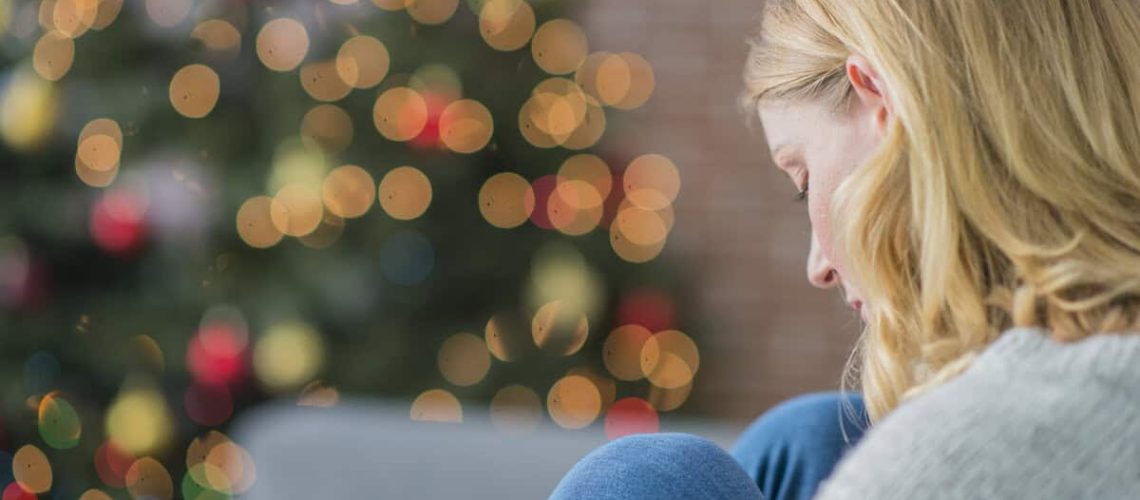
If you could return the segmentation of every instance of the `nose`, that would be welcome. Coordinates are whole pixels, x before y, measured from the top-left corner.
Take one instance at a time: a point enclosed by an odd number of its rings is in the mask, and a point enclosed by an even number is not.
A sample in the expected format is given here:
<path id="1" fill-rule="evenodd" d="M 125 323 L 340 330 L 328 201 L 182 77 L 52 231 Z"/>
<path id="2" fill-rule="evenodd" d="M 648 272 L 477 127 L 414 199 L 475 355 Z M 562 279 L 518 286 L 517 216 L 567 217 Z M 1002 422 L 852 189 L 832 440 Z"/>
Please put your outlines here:
<path id="1" fill-rule="evenodd" d="M 807 265 L 807 274 L 808 280 L 812 285 L 822 289 L 831 288 L 837 285 L 838 279 L 838 273 L 827 258 L 823 253 L 817 240 L 816 233 L 812 231 L 811 245 Z"/>

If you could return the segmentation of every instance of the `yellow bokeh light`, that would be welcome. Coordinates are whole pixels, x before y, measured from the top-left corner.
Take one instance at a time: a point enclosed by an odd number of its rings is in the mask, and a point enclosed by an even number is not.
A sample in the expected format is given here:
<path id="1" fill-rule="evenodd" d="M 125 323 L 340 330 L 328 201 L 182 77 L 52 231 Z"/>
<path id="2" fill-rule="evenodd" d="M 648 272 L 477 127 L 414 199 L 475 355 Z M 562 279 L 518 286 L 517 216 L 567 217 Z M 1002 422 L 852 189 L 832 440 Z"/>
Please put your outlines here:
<path id="1" fill-rule="evenodd" d="M 531 43 L 532 55 L 537 65 L 549 74 L 559 75 L 573 72 L 585 58 L 588 52 L 588 44 L 585 32 L 575 22 L 565 19 L 556 19 L 547 22 L 540 26 L 534 35 Z"/>
<path id="2" fill-rule="evenodd" d="M 220 19 L 212 19 L 201 22 L 191 31 L 191 38 L 199 40 L 206 49 L 213 53 L 232 59 L 239 55 L 241 47 L 241 34 L 234 25 L 227 21 Z"/>
<path id="3" fill-rule="evenodd" d="M 79 500 L 112 500 L 112 497 L 106 493 L 100 490 L 96 489 L 87 489 L 79 498 Z"/>
<path id="4" fill-rule="evenodd" d="M 354 88 L 362 89 L 374 87 L 379 84 L 388 73 L 390 65 L 390 55 L 385 45 L 373 36 L 359 35 L 351 38 L 342 44 L 337 54 L 335 65 L 337 73 L 344 82 Z"/>
<path id="5" fill-rule="evenodd" d="M 497 359 L 507 362 L 516 361 L 521 357 L 522 353 L 531 342 L 531 338 L 529 334 L 529 325 L 523 325 L 521 321 L 516 321 L 517 317 L 512 314 L 499 313 L 489 319 L 484 329 L 484 338 L 488 351 Z"/>
<path id="6" fill-rule="evenodd" d="M 665 221 L 657 212 L 644 209 L 634 206 L 620 208 L 612 223 L 617 226 L 622 235 L 632 243 L 641 246 L 653 246 L 665 240 L 668 235 L 668 228 Z"/>
<path id="7" fill-rule="evenodd" d="M 36 44 L 33 50 L 33 69 L 43 78 L 50 81 L 57 81 L 67 74 L 73 64 L 75 49 L 73 39 L 58 31 L 48 31 L 43 34 Z"/>
<path id="8" fill-rule="evenodd" d="M 462 95 L 462 82 L 457 72 L 448 65 L 439 63 L 431 63 L 418 67 L 409 78 L 407 86 L 419 92 L 423 95 L 433 94 L 439 102 L 447 103 L 460 99 Z"/>
<path id="9" fill-rule="evenodd" d="M 626 261 L 632 263 L 645 263 L 657 257 L 662 251 L 666 243 L 667 239 L 661 239 L 658 243 L 651 245 L 640 245 L 633 242 L 623 233 L 621 224 L 611 223 L 610 228 L 610 239 L 611 247 L 617 256 Z"/>
<path id="10" fill-rule="evenodd" d="M 462 408 L 457 398 L 448 391 L 441 389 L 431 389 L 422 393 L 413 401 L 410 411 L 410 417 L 413 421 L 457 423 L 462 422 Z"/>
<path id="11" fill-rule="evenodd" d="M 75 164 L 76 174 L 83 183 L 91 187 L 105 187 L 110 185 L 117 177 L 119 169 L 115 168 L 103 171 L 96 170 L 84 164 L 80 158 L 76 155 Z"/>
<path id="12" fill-rule="evenodd" d="M 642 347 L 640 356 L 642 373 L 654 385 L 667 389 L 677 389 L 691 382 L 698 370 L 700 361 L 699 351 L 695 343 L 683 332 L 676 330 L 665 330 L 655 334 L 648 339 Z"/>
<path id="13" fill-rule="evenodd" d="M 433 198 L 431 182 L 423 172 L 413 166 L 402 166 L 389 171 L 382 179 L 379 185 L 378 192 L 379 202 L 384 211 L 394 218 L 400 220 L 412 220 L 421 216 L 429 207 Z"/>
<path id="14" fill-rule="evenodd" d="M 405 0 L 372 0 L 373 4 L 380 8 L 384 10 L 391 11 L 399 11 L 405 8 Z"/>
<path id="15" fill-rule="evenodd" d="M 267 181 L 267 190 L 273 193 L 289 184 L 298 183 L 319 190 L 320 186 L 330 169 L 329 159 L 322 151 L 304 146 L 304 140 L 298 140 L 292 138 L 281 142 L 275 152 L 272 169 Z"/>
<path id="16" fill-rule="evenodd" d="M 492 225 L 499 228 L 514 228 L 526 222 L 534 210 L 536 201 L 533 188 L 527 180 L 518 174 L 511 172 L 503 172 L 494 175 L 485 182 L 479 191 L 479 209 L 485 220 Z"/>
<path id="17" fill-rule="evenodd" d="M 193 481 L 202 486 L 219 492 L 231 494 L 242 494 L 251 487 L 256 477 L 256 469 L 252 458 L 246 450 L 218 431 L 209 431 L 206 435 L 195 438 L 187 448 L 186 459 L 187 473 Z"/>
<path id="18" fill-rule="evenodd" d="M 319 381 L 314 381 L 305 386 L 301 391 L 297 404 L 298 406 L 329 407 L 335 406 L 339 402 L 340 398 L 339 392 L 336 388 L 325 385 Z"/>
<path id="19" fill-rule="evenodd" d="M 479 337 L 469 333 L 461 333 L 449 337 L 441 346 L 437 357 L 437 361 L 440 372 L 447 381 L 458 386 L 468 386 L 473 385 L 483 380 L 490 368 L 491 361 L 487 346 Z"/>
<path id="20" fill-rule="evenodd" d="M 427 123 L 428 115 L 427 103 L 420 93 L 410 88 L 404 87 L 394 87 L 381 94 L 376 101 L 373 110 L 374 123 L 378 131 L 387 139 L 400 142 L 407 141 L 419 135 Z"/>
<path id="21" fill-rule="evenodd" d="M 586 96 L 585 115 L 572 133 L 560 144 L 565 148 L 573 150 L 582 150 L 594 146 L 600 139 L 606 130 L 607 122 L 605 112 L 593 97 Z"/>
<path id="22" fill-rule="evenodd" d="M 171 28 L 176 26 L 188 17 L 192 6 L 191 0 L 146 0 L 145 3 L 147 13 L 151 20 L 162 27 Z"/>
<path id="23" fill-rule="evenodd" d="M 647 154 L 634 159 L 625 170 L 622 177 L 624 191 L 628 200 L 638 207 L 648 210 L 660 210 L 671 204 L 677 196 L 681 187 L 681 179 L 677 168 L 673 162 L 663 155 L 657 154 Z"/>
<path id="24" fill-rule="evenodd" d="M 405 8 L 410 16 L 419 23 L 427 25 L 436 25 L 441 24 L 449 20 L 453 15 L 457 9 L 459 0 L 405 0 Z"/>
<path id="25" fill-rule="evenodd" d="M 370 208 L 374 201 L 376 194 L 376 188 L 372 176 L 361 167 L 354 165 L 345 165 L 332 170 L 324 181 L 322 188 L 322 196 L 326 208 L 335 215 L 345 218 L 354 218 L 364 215 Z"/>
<path id="26" fill-rule="evenodd" d="M 43 451 L 34 445 L 26 444 L 17 450 L 12 459 L 12 469 L 13 477 L 23 489 L 29 492 L 38 494 L 47 492 L 51 489 L 53 481 L 53 474 L 50 463 Z"/>
<path id="27" fill-rule="evenodd" d="M 628 381 L 635 381 L 644 377 L 641 367 L 640 357 L 642 348 L 652 334 L 648 329 L 640 325 L 630 324 L 613 329 L 603 344 L 603 362 L 610 374 L 619 380 Z"/>
<path id="28" fill-rule="evenodd" d="M 236 226 L 239 235 L 244 242 L 254 248 L 268 248 L 274 246 L 283 238 L 283 234 L 273 223 L 271 213 L 272 199 L 267 196 L 255 196 L 245 201 L 240 208 L 236 216 Z"/>
<path id="29" fill-rule="evenodd" d="M 340 237 L 343 233 L 345 223 L 344 219 L 332 213 L 325 212 L 321 222 L 315 230 L 309 234 L 299 237 L 299 241 L 305 246 L 310 248 L 319 249 L 327 248 L 333 245 Z"/>
<path id="30" fill-rule="evenodd" d="M 107 118 L 100 118 L 89 121 L 81 130 L 78 140 L 80 144 L 86 139 L 95 135 L 106 135 L 111 137 L 116 142 L 116 146 L 121 150 L 123 143 L 123 134 L 120 126 L 115 120 Z"/>
<path id="31" fill-rule="evenodd" d="M 99 118 L 91 121 L 84 126 L 79 135 L 75 162 L 77 176 L 86 184 L 93 187 L 104 187 L 110 184 L 117 176 L 123 142 L 123 135 L 120 127 L 116 121 L 106 118 Z"/>
<path id="32" fill-rule="evenodd" d="M 321 104 L 308 111 L 303 118 L 301 126 L 301 138 L 306 147 L 320 150 L 329 155 L 334 155 L 343 151 L 351 144 L 354 136 L 354 131 L 351 118 L 346 111 L 336 105 L 328 104 Z"/>
<path id="33" fill-rule="evenodd" d="M 201 118 L 209 114 L 215 106 L 218 100 L 220 92 L 220 81 L 217 73 L 207 66 L 200 64 L 192 64 L 182 68 L 173 76 L 169 88 L 169 98 L 172 105 L 179 114 L 191 118 Z"/>
<path id="34" fill-rule="evenodd" d="M 593 368 L 588 366 L 577 366 L 567 371 L 565 375 L 570 376 L 575 375 L 584 377 L 591 381 L 598 390 L 601 400 L 601 408 L 600 412 L 604 413 L 615 400 L 617 392 L 617 386 L 614 380 L 600 373 Z"/>
<path id="35" fill-rule="evenodd" d="M 256 51 L 261 62 L 268 68 L 275 71 L 289 71 L 300 65 L 308 51 L 310 43 L 307 31 L 301 23 L 291 18 L 277 18 L 265 24 L 260 31 L 256 39 Z"/>
<path id="36" fill-rule="evenodd" d="M 95 21 L 91 27 L 96 30 L 101 30 L 111 25 L 117 18 L 121 10 L 123 4 L 123 0 L 99 0 Z"/>
<path id="37" fill-rule="evenodd" d="M 553 421 L 561 427 L 568 429 L 578 429 L 583 428 L 595 421 L 601 412 L 602 404 L 601 394 L 593 382 L 581 375 L 569 375 L 558 380 L 549 391 L 547 397 L 547 409 Z"/>
<path id="38" fill-rule="evenodd" d="M 449 149 L 458 153 L 473 153 L 480 150 L 487 145 L 493 133 L 494 128 L 491 113 L 486 107 L 477 101 L 468 99 L 462 99 L 450 103 L 442 112 L 439 119 L 440 140 Z"/>
<path id="39" fill-rule="evenodd" d="M 14 72 L 0 101 L 0 137 L 15 150 L 27 152 L 40 147 L 45 143 L 55 125 L 58 108 L 58 96 L 55 86 L 26 70 L 20 69 Z"/>
<path id="40" fill-rule="evenodd" d="M 126 474 L 126 486 L 132 498 L 141 499 L 167 500 L 173 498 L 174 491 L 172 478 L 166 468 L 156 459 L 149 457 L 144 457 L 137 460 L 131 465 Z"/>
<path id="41" fill-rule="evenodd" d="M 280 232 L 290 236 L 304 236 L 314 231 L 321 222 L 323 215 L 323 205 L 321 197 L 316 190 L 304 184 L 298 183 L 290 183 L 281 188 L 274 196 L 270 208 L 270 217 L 273 224 Z"/>
<path id="42" fill-rule="evenodd" d="M 538 395 L 530 388 L 520 385 L 509 385 L 497 391 L 490 404 L 490 419 L 497 430 L 510 434 L 522 434 L 533 432 L 542 421 L 542 405 Z"/>
<path id="43" fill-rule="evenodd" d="M 352 88 L 349 84 L 342 80 L 338 73 L 336 60 L 327 60 L 307 63 L 302 66 L 299 72 L 299 77 L 302 87 L 310 97 L 319 101 L 330 102 L 339 100 L 348 95 Z"/>
<path id="44" fill-rule="evenodd" d="M 165 362 L 163 352 L 157 342 L 151 337 L 147 335 L 136 335 L 131 338 L 135 352 L 145 365 L 157 372 L 163 371 L 165 367 Z"/>
<path id="45" fill-rule="evenodd" d="M 307 324 L 296 322 L 286 322 L 273 325 L 256 344 L 253 356 L 254 371 L 264 386 L 275 391 L 284 391 L 299 388 L 313 379 L 324 363 L 325 352 L 324 345 L 319 333 Z"/>
<path id="46" fill-rule="evenodd" d="M 479 14 L 480 33 L 485 42 L 495 50 L 504 51 L 513 51 L 522 48 L 529 42 L 535 31 L 536 25 L 535 13 L 528 3 L 518 0 L 489 0 L 483 4 Z"/>
<path id="47" fill-rule="evenodd" d="M 173 426 L 170 413 L 162 395 L 154 389 L 147 388 L 125 389 L 110 406 L 105 422 L 107 434 L 115 445 L 136 455 L 143 455 L 161 449 L 170 439 Z"/>
<path id="48" fill-rule="evenodd" d="M 535 314 L 532 321 L 532 336 L 538 348 L 546 352 L 564 356 L 569 356 L 581 349 L 587 339 L 589 331 L 588 319 L 582 312 L 570 306 L 564 300 L 554 300 L 542 306 Z"/>

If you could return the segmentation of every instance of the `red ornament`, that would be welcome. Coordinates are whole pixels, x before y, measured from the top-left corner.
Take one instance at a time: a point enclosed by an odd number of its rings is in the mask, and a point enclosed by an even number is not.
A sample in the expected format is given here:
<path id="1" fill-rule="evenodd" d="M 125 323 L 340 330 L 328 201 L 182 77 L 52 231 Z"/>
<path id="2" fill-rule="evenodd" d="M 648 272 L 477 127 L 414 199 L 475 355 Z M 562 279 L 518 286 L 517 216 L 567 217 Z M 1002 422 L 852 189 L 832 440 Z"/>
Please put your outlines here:
<path id="1" fill-rule="evenodd" d="M 607 438 L 611 440 L 628 435 L 642 433 L 655 433 L 659 431 L 659 417 L 655 409 L 644 399 L 633 397 L 628 397 L 620 400 L 611 405 L 605 418 L 604 427 Z"/>

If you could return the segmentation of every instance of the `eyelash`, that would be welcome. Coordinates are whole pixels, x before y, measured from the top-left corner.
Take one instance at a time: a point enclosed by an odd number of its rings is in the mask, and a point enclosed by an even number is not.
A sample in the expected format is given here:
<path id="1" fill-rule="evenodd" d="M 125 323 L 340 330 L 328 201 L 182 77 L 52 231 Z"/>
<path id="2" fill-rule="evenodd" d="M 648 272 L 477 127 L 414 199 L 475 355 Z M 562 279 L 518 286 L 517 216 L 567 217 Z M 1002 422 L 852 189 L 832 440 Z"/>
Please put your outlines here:
<path id="1" fill-rule="evenodd" d="M 802 202 L 806 200 L 808 191 L 806 188 L 804 190 L 797 193 L 794 198 L 793 201 L 800 202 Z"/>

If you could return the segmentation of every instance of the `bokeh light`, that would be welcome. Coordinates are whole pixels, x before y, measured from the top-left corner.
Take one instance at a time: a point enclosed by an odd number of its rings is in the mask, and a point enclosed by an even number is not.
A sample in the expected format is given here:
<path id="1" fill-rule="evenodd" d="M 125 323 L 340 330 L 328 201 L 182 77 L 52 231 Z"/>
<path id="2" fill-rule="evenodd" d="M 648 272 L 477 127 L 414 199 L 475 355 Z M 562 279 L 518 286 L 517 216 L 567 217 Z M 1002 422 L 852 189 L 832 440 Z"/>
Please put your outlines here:
<path id="1" fill-rule="evenodd" d="M 0 135 L 9 146 L 18 151 L 31 151 L 43 146 L 56 123 L 59 104 L 57 90 L 52 84 L 26 70 L 15 70 L 4 88 L 3 96 L 0 100 Z"/>
<path id="2" fill-rule="evenodd" d="M 484 2 L 478 13 L 481 35 L 488 46 L 500 51 L 514 51 L 526 46 L 535 32 L 536 20 L 534 11 L 527 2 L 520 0 L 489 0 Z"/>
<path id="3" fill-rule="evenodd" d="M 412 220 L 421 216 L 429 207 L 433 198 L 433 192 L 431 182 L 423 172 L 413 166 L 402 166 L 393 169 L 385 174 L 380 182 L 378 190 L 378 199 L 381 206 L 386 213 L 394 219 L 403 220 Z"/>
<path id="4" fill-rule="evenodd" d="M 256 467 L 251 455 L 242 447 L 220 432 L 211 430 L 204 435 L 196 437 L 186 449 L 186 477 L 198 488 L 189 488 L 184 478 L 182 489 L 184 493 L 189 489 L 199 489 L 226 494 L 221 496 L 237 495 L 247 491 L 256 481 Z"/>
<path id="5" fill-rule="evenodd" d="M 299 74 L 301 86 L 309 96 L 318 101 L 330 102 L 337 101 L 348 95 L 352 87 L 340 77 L 337 60 L 324 60 L 306 63 L 302 65 Z"/>
<path id="6" fill-rule="evenodd" d="M 112 441 L 106 441 L 95 450 L 94 465 L 98 476 L 105 485 L 111 488 L 124 488 L 126 484 L 126 476 L 129 469 L 135 460 L 135 455 L 117 445 Z"/>
<path id="7" fill-rule="evenodd" d="M 680 387 L 672 389 L 666 389 L 651 384 L 647 399 L 652 406 L 659 412 L 666 412 L 675 410 L 684 404 L 687 400 L 691 392 L 693 385 L 691 380 L 690 382 Z"/>
<path id="8" fill-rule="evenodd" d="M 291 18 L 277 18 L 266 23 L 260 30 L 256 39 L 256 51 L 260 60 L 268 69 L 282 72 L 292 70 L 300 65 L 308 52 L 310 43 L 307 30 L 300 22 Z"/>
<path id="9" fill-rule="evenodd" d="M 493 226 L 506 229 L 513 228 L 525 223 L 530 217 L 535 208 L 535 193 L 529 182 L 520 175 L 512 172 L 501 172 L 490 177 L 482 186 L 479 193 L 479 210 L 485 220 Z"/>
<path id="10" fill-rule="evenodd" d="M 627 199 L 639 208 L 647 210 L 660 210 L 672 204 L 681 189 L 681 181 L 679 173 L 674 163 L 665 156 L 657 154 L 646 154 L 634 159 L 625 170 L 623 174 L 623 186 Z"/>
<path id="11" fill-rule="evenodd" d="M 537 65 L 546 72 L 555 75 L 570 73 L 576 69 L 586 57 L 588 52 L 588 44 L 586 34 L 576 23 L 567 19 L 555 19 L 545 23 L 536 30 L 531 44 L 533 58 Z"/>
<path id="12" fill-rule="evenodd" d="M 305 386 L 302 390 L 297 402 L 298 406 L 325 407 L 331 407 L 336 405 L 340 399 L 339 391 L 334 387 L 328 386 L 319 381 L 313 381 Z"/>
<path id="13" fill-rule="evenodd" d="M 323 204 L 320 194 L 315 190 L 306 185 L 299 183 L 290 183 L 279 190 L 274 196 L 270 205 L 270 218 L 274 227 L 283 234 L 294 236 L 304 236 L 314 231 L 321 222 L 323 215 Z"/>
<path id="14" fill-rule="evenodd" d="M 112 497 L 107 493 L 97 489 L 87 489 L 79 498 L 79 500 L 112 500 Z"/>
<path id="15" fill-rule="evenodd" d="M 449 20 L 455 12 L 458 6 L 459 0 L 404 0 L 406 10 L 413 19 L 422 24 L 429 25 L 436 25 L 441 24 Z"/>
<path id="16" fill-rule="evenodd" d="M 438 352 L 437 361 L 440 372 L 447 381 L 458 386 L 469 386 L 480 382 L 487 374 L 491 365 L 490 355 L 486 345 L 482 339 L 470 333 L 460 333 L 450 337 L 444 341 Z"/>
<path id="17" fill-rule="evenodd" d="M 344 151 L 352 142 L 354 135 L 353 123 L 350 116 L 341 108 L 332 104 L 322 104 L 314 107 L 306 113 L 302 120 L 300 135 L 305 146 L 322 151 L 327 154 L 334 155 Z"/>
<path id="18" fill-rule="evenodd" d="M 253 355 L 253 366 L 259 381 L 268 389 L 279 392 L 299 388 L 315 377 L 324 363 L 325 352 L 324 343 L 319 333 L 307 324 L 297 321 L 291 321 L 273 324 L 256 343 Z"/>
<path id="19" fill-rule="evenodd" d="M 386 46 L 376 38 L 365 35 L 357 35 L 345 41 L 339 49 L 335 62 L 336 71 L 341 80 L 353 88 L 362 89 L 370 88 L 379 84 L 388 73 L 390 65 L 390 57 Z"/>
<path id="20" fill-rule="evenodd" d="M 660 425 L 659 418 L 655 409 L 646 400 L 635 397 L 628 397 L 617 401 L 608 410 L 604 422 L 604 428 L 607 438 L 611 440 L 632 434 L 645 433 L 654 433 L 659 431 Z"/>
<path id="21" fill-rule="evenodd" d="M 394 87 L 383 92 L 377 99 L 373 108 L 373 118 L 375 126 L 382 136 L 392 141 L 403 142 L 413 139 L 423 131 L 428 121 L 428 107 L 427 102 L 421 94 L 415 90 L 407 87 Z"/>
<path id="22" fill-rule="evenodd" d="M 69 402 L 59 396 L 58 392 L 53 392 L 44 396 L 40 401 L 38 408 L 38 427 L 41 437 L 48 446 L 57 449 L 67 449 L 75 447 L 78 443 L 82 433 L 82 424 L 78 414 Z"/>
<path id="23" fill-rule="evenodd" d="M 492 316 L 485 325 L 484 332 L 484 338 L 488 351 L 498 360 L 508 362 L 520 360 L 529 349 L 533 347 L 533 340 L 530 331 L 529 318 L 522 318 L 514 314 L 500 313 Z"/>
<path id="24" fill-rule="evenodd" d="M 126 475 L 127 489 L 133 499 L 149 499 L 164 500 L 173 498 L 174 491 L 172 478 L 166 468 L 157 460 L 151 457 L 144 457 L 135 461 L 130 467 Z"/>
<path id="25" fill-rule="evenodd" d="M 239 209 L 236 216 L 236 226 L 239 235 L 244 242 L 254 248 L 268 248 L 274 246 L 283 238 L 284 234 L 273 222 L 271 211 L 273 199 L 267 196 L 255 196 L 245 201 Z"/>
<path id="26" fill-rule="evenodd" d="M 667 330 L 656 333 L 647 339 L 641 350 L 641 369 L 643 374 L 653 385 L 667 389 L 674 389 L 679 388 L 691 382 L 698 370 L 700 361 L 699 351 L 695 343 L 684 333 L 678 330 Z"/>
<path id="27" fill-rule="evenodd" d="M 610 374 L 619 380 L 628 381 L 635 381 L 644 377 L 641 366 L 641 350 L 645 343 L 652 335 L 648 329 L 640 325 L 628 324 L 619 327 L 610 332 L 603 345 L 603 361 Z"/>
<path id="28" fill-rule="evenodd" d="M 364 169 L 355 165 L 344 165 L 331 171 L 326 178 L 322 187 L 322 195 L 325 207 L 332 213 L 343 218 L 354 218 L 362 216 L 372 207 L 376 194 L 376 189 L 372 176 Z"/>
<path id="29" fill-rule="evenodd" d="M 55 81 L 60 80 L 69 72 L 74 60 L 75 49 L 73 40 L 65 34 L 57 31 L 48 31 L 42 35 L 35 46 L 33 56 L 33 66 L 37 74 L 46 80 Z"/>
<path id="30" fill-rule="evenodd" d="M 169 96 L 171 104 L 178 113 L 189 118 L 201 118 L 206 116 L 214 109 L 220 94 L 220 81 L 217 73 L 207 66 L 200 64 L 192 64 L 182 68 L 173 76 L 169 88 Z"/>
<path id="31" fill-rule="evenodd" d="M 588 319 L 581 311 L 561 300 L 555 300 L 544 305 L 535 313 L 532 323 L 532 335 L 536 345 L 545 352 L 565 356 L 573 355 L 583 346 L 587 339 L 589 330 Z"/>
<path id="32" fill-rule="evenodd" d="M 439 119 L 439 127 L 440 139 L 447 148 L 458 153 L 473 153 L 482 149 L 487 145 L 494 131 L 493 121 L 490 111 L 478 101 L 466 99 L 451 102 L 444 110 Z"/>
<path id="33" fill-rule="evenodd" d="M 413 421 L 430 422 L 461 423 L 463 419 L 461 405 L 457 398 L 448 391 L 441 389 L 430 389 L 417 396 L 411 405 L 410 416 Z"/>
<path id="34" fill-rule="evenodd" d="M 541 423 L 543 412 L 541 400 L 535 391 L 523 385 L 509 385 L 498 390 L 492 399 L 490 405 L 490 418 L 494 426 L 498 431 L 509 434 L 525 434 L 533 432 Z"/>
<path id="35" fill-rule="evenodd" d="M 157 24 L 166 28 L 171 28 L 178 25 L 187 18 L 193 5 L 191 0 L 146 0 L 145 3 L 147 15 Z"/>
<path id="36" fill-rule="evenodd" d="M 594 384 L 600 396 L 601 402 L 601 406 L 600 413 L 604 413 L 608 408 L 615 401 L 617 393 L 617 384 L 613 379 L 600 372 L 590 365 L 580 365 L 567 370 L 565 376 L 575 375 L 584 377 Z"/>
<path id="37" fill-rule="evenodd" d="M 123 390 L 109 408 L 105 422 L 107 435 L 116 447 L 136 455 L 143 455 L 160 449 L 168 443 L 173 429 L 172 417 L 163 397 L 158 391 L 147 385 Z"/>
<path id="38" fill-rule="evenodd" d="M 44 493 L 52 488 L 53 480 L 53 471 L 50 463 L 43 451 L 34 445 L 26 444 L 18 449 L 12 458 L 12 469 L 13 477 L 24 490 L 33 493 Z"/>
<path id="39" fill-rule="evenodd" d="M 585 377 L 578 375 L 569 375 L 558 380 L 549 391 L 547 397 L 547 409 L 552 420 L 562 428 L 571 429 L 578 429 L 586 427 L 595 421 L 601 412 L 602 403 L 601 396 L 595 384 Z"/>
<path id="40" fill-rule="evenodd" d="M 191 33 L 191 38 L 198 40 L 209 52 L 227 59 L 237 58 L 241 50 L 241 34 L 236 27 L 228 21 L 220 19 L 210 19 L 201 22 L 195 26 Z"/>
<path id="41" fill-rule="evenodd" d="M 94 23 L 96 18 L 98 1 L 92 0 L 55 0 L 55 4 L 52 10 L 52 23 L 55 29 L 71 38 L 77 38 L 83 35 Z"/>

